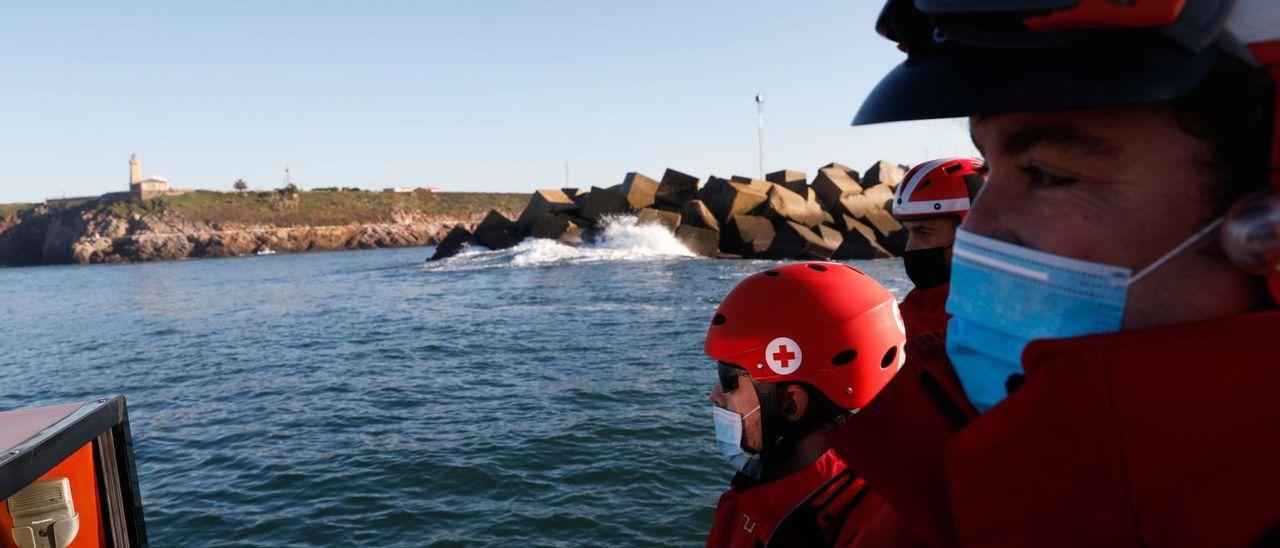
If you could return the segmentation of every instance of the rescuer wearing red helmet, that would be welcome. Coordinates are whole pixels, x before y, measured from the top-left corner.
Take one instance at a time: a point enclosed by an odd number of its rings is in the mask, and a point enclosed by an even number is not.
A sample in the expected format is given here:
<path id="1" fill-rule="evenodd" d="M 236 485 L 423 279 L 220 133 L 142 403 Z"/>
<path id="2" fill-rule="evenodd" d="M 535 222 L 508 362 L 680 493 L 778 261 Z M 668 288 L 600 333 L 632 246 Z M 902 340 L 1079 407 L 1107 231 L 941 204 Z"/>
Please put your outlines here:
<path id="1" fill-rule="evenodd" d="M 877 499 L 828 447 L 826 433 L 865 406 L 896 373 L 903 362 L 904 330 L 894 297 L 874 279 L 845 264 L 810 262 L 777 267 L 745 278 L 727 295 L 714 314 L 703 351 L 716 362 L 719 377 L 710 394 L 717 441 L 723 456 L 738 470 L 729 489 L 720 499 L 707 546 L 755 546 L 766 541 L 778 522 L 808 496 L 821 488 L 830 495 L 804 508 L 814 515 L 848 516 L 847 524 L 856 524 L 878 511 Z"/>
<path id="2" fill-rule="evenodd" d="M 949 318 L 944 309 L 949 291 L 951 252 L 957 228 L 963 220 L 983 182 L 982 164 L 979 160 L 964 158 L 942 158 L 919 164 L 909 171 L 895 191 L 892 214 L 908 231 L 909 237 L 902 257 L 905 270 L 915 286 L 900 304 L 908 338 L 920 333 L 943 330 Z"/>
<path id="3" fill-rule="evenodd" d="M 876 399 L 830 437 L 832 446 L 888 504 L 857 541 L 862 546 L 891 545 L 911 537 L 933 546 L 1250 546 L 1280 542 L 1280 355 L 1275 342 L 1280 335 L 1280 197 L 1280 142 L 1277 138 L 1275 77 L 1280 76 L 1280 2 L 1261 0 L 890 0 L 876 27 L 908 56 L 864 101 L 855 124 L 969 115 L 971 134 L 989 173 L 981 194 L 958 231 L 953 257 L 945 343 L 912 338 L 905 367 Z"/>

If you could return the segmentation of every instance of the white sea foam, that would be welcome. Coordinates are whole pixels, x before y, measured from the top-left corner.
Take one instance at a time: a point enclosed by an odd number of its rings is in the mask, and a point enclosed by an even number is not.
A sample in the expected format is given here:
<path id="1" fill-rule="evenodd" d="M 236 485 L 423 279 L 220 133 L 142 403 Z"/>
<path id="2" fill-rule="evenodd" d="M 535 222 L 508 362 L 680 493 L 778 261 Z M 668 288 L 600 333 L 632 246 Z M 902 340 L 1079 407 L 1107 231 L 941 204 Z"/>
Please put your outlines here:
<path id="1" fill-rule="evenodd" d="M 635 216 L 619 216 L 605 219 L 605 229 L 595 241 L 577 246 L 566 245 L 552 240 L 531 238 L 510 249 L 493 251 L 480 247 L 469 248 L 453 257 L 437 263 L 429 263 L 429 268 L 452 270 L 499 266 L 524 267 L 568 263 L 670 260 L 697 256 L 677 240 L 671 232 L 661 225 L 638 222 Z"/>

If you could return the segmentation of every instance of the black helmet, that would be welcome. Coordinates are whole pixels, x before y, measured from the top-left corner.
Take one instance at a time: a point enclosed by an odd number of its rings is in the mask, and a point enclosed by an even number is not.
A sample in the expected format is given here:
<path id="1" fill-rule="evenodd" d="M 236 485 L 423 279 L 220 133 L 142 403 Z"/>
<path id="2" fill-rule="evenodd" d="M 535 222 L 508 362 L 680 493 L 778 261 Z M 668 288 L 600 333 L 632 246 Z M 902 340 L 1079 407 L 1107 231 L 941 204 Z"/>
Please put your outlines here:
<path id="1" fill-rule="evenodd" d="M 1016 112 L 1100 107 L 1175 99 L 1199 86 L 1219 62 L 1237 64 L 1248 69 L 1258 62 L 1245 44 L 1258 40 L 1257 33 L 1270 33 L 1280 39 L 1280 2 L 1269 0 L 1150 0 L 1135 2 L 1106 0 L 888 0 L 877 22 L 877 32 L 898 43 L 909 57 L 881 80 L 859 109 L 853 124 Z"/>

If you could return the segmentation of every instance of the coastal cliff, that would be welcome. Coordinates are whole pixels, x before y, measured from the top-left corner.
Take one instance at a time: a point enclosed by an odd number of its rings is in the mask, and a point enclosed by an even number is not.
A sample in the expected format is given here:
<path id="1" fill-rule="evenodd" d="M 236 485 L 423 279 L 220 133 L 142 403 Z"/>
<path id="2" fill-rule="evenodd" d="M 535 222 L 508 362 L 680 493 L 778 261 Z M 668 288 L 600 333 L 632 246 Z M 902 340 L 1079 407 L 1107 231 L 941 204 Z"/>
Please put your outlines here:
<path id="1" fill-rule="evenodd" d="M 0 206 L 0 265 L 115 263 L 294 252 L 434 245 L 454 226 L 473 227 L 490 208 L 514 214 L 523 204 L 527 195 L 488 193 L 392 193 L 357 191 L 284 191 L 229 193 L 196 191 L 143 200 L 113 194 L 91 199 L 52 201 L 36 205 Z"/>

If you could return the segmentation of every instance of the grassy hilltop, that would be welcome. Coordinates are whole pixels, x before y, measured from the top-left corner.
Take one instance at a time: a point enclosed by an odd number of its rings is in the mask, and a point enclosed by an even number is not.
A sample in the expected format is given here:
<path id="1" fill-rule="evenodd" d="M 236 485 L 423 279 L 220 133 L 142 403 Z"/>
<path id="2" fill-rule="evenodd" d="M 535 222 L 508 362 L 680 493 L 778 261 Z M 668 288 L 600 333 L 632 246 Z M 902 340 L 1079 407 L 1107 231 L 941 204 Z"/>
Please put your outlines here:
<path id="1" fill-rule="evenodd" d="M 11 204 L 0 204 L 0 219 L 23 210 L 34 208 L 37 204 L 25 203 L 13 203 Z"/>
<path id="2" fill-rule="evenodd" d="M 418 214 L 436 217 L 460 218 L 483 213 L 489 209 L 519 211 L 528 199 L 528 194 L 457 192 L 416 193 L 398 193 L 363 191 L 304 191 L 285 193 L 275 191 L 259 192 L 221 193 L 196 191 L 144 201 L 126 200 L 105 205 L 110 212 L 125 218 L 135 215 L 144 216 L 168 210 L 195 222 L 216 225 L 232 223 L 249 225 L 298 226 L 321 226 L 387 222 L 396 213 Z"/>

